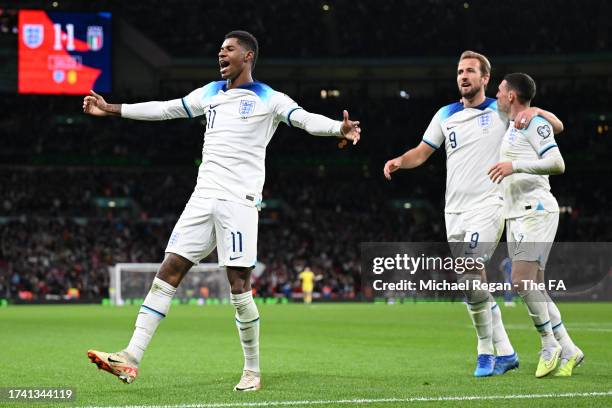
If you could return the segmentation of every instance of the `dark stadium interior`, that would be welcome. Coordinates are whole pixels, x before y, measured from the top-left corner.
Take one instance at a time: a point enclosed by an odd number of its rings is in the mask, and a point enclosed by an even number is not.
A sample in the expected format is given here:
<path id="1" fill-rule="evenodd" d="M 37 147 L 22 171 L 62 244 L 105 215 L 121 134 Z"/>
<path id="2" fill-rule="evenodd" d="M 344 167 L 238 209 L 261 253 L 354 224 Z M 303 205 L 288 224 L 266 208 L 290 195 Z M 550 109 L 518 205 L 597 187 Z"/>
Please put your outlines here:
<path id="1" fill-rule="evenodd" d="M 239 27 L 257 33 L 264 57 L 288 58 L 345 57 L 386 58 L 418 56 L 433 56 L 454 55 L 468 43 L 475 49 L 495 50 L 502 43 L 506 54 L 528 55 L 537 53 L 556 54 L 609 51 L 610 43 L 608 18 L 612 12 L 612 6 L 606 0 L 564 1 L 562 12 L 554 8 L 554 2 L 521 0 L 496 3 L 494 7 L 486 0 L 457 1 L 453 0 L 394 0 L 377 3 L 369 1 L 336 0 L 332 1 L 306 0 L 299 2 L 302 7 L 295 7 L 295 1 L 279 0 L 268 2 L 257 2 L 250 0 L 191 1 L 187 0 L 132 2 L 105 0 L 86 2 L 75 0 L 58 0 L 58 7 L 53 8 L 53 1 L 21 0 L 18 7 L 79 11 L 110 11 L 129 20 L 139 29 L 151 37 L 173 55 L 183 57 L 206 56 L 218 50 L 218 39 L 233 28 Z M 15 2 L 0 1 L 1 7 L 14 8 Z M 505 29 L 519 23 L 522 30 Z M 466 29 L 476 22 L 479 30 Z M 444 22 L 433 26 L 432 21 Z"/>
<path id="2" fill-rule="evenodd" d="M 421 168 L 396 173 L 390 183 L 381 175 L 384 162 L 418 143 L 433 114 L 442 105 L 458 100 L 453 72 L 457 57 L 467 47 L 492 56 L 493 75 L 487 96 L 493 97 L 501 77 L 512 69 L 527 69 L 534 60 L 545 59 L 548 65 L 537 73 L 538 93 L 533 104 L 551 111 L 564 120 L 565 132 L 557 137 L 567 168 L 565 175 L 551 177 L 552 190 L 562 208 L 557 241 L 612 241 L 612 218 L 609 214 L 612 140 L 610 131 L 612 83 L 609 18 L 612 8 L 608 1 L 564 1 L 564 12 L 544 19 L 551 2 L 497 2 L 494 8 L 484 1 L 304 1 L 304 10 L 287 0 L 269 2 L 239 1 L 174 1 L 118 2 L 109 0 L 92 2 L 60 1 L 57 11 L 109 11 L 138 30 L 173 58 L 174 64 L 195 72 L 204 67 L 208 81 L 217 80 L 214 59 L 224 33 L 238 27 L 252 31 L 260 40 L 261 54 L 256 78 L 289 95 L 307 110 L 339 118 L 344 107 L 363 124 L 363 139 L 355 148 L 331 138 L 317 138 L 281 124 L 268 148 L 264 206 L 260 216 L 258 256 L 267 269 L 255 285 L 262 296 L 283 293 L 297 285 L 296 276 L 305 263 L 324 276 L 316 288 L 338 298 L 354 298 L 360 269 L 360 243 L 378 241 L 445 241 L 443 210 L 445 183 L 444 151 L 439 151 Z M 35 301 L 78 287 L 83 299 L 96 300 L 108 296 L 108 267 L 118 262 L 160 262 L 171 230 L 194 187 L 204 130 L 201 118 L 153 123 L 85 116 L 81 111 L 81 96 L 16 95 L 8 85 L 2 88 L 0 124 L 0 298 L 17 298 L 20 291 L 31 291 Z M 112 102 L 178 98 L 203 84 L 201 76 L 185 78 L 170 69 L 161 70 L 147 94 L 122 82 L 106 98 Z M 16 35 L 13 31 L 14 15 L 0 13 L 0 59 L 5 79 L 15 75 L 10 65 Z M 303 67 L 325 72 L 330 61 L 338 61 L 338 71 L 321 80 L 321 73 L 299 75 Z M 358 77 L 340 73 L 354 59 L 364 66 Z M 54 9 L 48 1 L 24 1 L 19 7 Z M 275 73 L 288 62 L 292 67 L 291 79 Z M 115 56 L 112 69 L 119 83 L 122 60 Z M 398 65 L 389 78 L 384 78 L 387 60 Z M 507 30 L 502 26 L 519 18 L 521 30 Z M 15 8 L 15 3 L 0 1 L 0 9 Z M 440 72 L 439 61 L 450 64 L 450 70 Z M 586 76 L 572 69 L 583 67 L 593 73 Z M 516 16 L 519 9 L 530 9 L 525 18 Z M 330 96 L 322 90 L 338 90 L 339 96 Z M 495 55 L 517 56 L 501 58 L 498 70 Z M 466 29 L 478 20 L 479 30 Z M 415 66 L 426 74 L 408 72 Z M 445 24 L 430 25 L 438 17 Z"/>

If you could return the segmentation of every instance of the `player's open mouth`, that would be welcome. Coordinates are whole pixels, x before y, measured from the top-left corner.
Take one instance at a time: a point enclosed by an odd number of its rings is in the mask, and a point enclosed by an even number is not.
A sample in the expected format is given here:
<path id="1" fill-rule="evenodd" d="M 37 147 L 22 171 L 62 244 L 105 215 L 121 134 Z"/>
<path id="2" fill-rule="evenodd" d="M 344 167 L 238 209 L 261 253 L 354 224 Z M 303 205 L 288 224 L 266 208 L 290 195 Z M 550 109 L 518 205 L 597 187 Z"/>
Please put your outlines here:
<path id="1" fill-rule="evenodd" d="M 230 65 L 229 61 L 223 60 L 219 60 L 220 72 L 223 74 L 227 69 Z"/>

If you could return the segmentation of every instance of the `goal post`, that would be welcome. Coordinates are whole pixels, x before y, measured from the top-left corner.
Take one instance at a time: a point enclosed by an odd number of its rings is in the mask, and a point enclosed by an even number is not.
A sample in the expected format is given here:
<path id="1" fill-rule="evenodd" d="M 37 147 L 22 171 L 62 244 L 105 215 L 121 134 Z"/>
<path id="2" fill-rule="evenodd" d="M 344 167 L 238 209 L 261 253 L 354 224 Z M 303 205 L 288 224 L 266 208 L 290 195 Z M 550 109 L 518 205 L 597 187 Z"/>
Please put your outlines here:
<path id="1" fill-rule="evenodd" d="M 142 301 L 150 289 L 153 280 L 161 264 L 157 263 L 119 263 L 108 267 L 110 280 L 109 287 L 109 297 L 112 305 L 117 305 Z M 180 302 L 194 302 L 202 304 L 213 299 L 217 301 L 229 299 L 230 287 L 224 268 L 220 268 L 217 263 L 206 263 L 193 266 L 186 275 L 177 289 L 174 299 Z"/>

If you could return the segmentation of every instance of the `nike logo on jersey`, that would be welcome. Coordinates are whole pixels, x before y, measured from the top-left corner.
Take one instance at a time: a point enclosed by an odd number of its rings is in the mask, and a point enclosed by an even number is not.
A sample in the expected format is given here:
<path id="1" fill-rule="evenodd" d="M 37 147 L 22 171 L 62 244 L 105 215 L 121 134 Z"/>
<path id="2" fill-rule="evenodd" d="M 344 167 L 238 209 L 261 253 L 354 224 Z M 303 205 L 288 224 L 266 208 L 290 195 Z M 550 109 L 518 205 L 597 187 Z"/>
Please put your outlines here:
<path id="1" fill-rule="evenodd" d="M 447 130 L 450 130 L 458 126 L 456 125 L 452 126 L 447 126 Z"/>
<path id="2" fill-rule="evenodd" d="M 230 255 L 229 260 L 231 261 L 241 258 L 242 258 L 242 256 L 232 257 Z"/>
<path id="3" fill-rule="evenodd" d="M 221 104 L 216 104 L 218 105 L 210 105 L 209 108 L 210 109 L 212 110 L 213 109 L 220 105 Z"/>

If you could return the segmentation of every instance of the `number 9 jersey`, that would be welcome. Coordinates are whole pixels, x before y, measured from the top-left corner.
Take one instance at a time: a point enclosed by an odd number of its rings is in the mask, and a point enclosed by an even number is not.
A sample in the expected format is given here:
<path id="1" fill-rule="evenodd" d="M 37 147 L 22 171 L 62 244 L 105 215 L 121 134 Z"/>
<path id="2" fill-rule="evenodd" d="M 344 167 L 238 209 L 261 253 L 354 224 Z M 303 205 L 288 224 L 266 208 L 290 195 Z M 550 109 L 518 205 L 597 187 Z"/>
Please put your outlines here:
<path id="1" fill-rule="evenodd" d="M 487 170 L 498 162 L 501 143 L 508 124 L 507 117 L 503 116 L 498 112 L 496 99 L 487 98 L 482 104 L 471 108 L 464 108 L 463 103 L 455 103 L 442 107 L 434 116 L 423 137 L 423 142 L 427 144 L 434 149 L 438 149 L 444 142 L 447 158 L 447 170 L 445 212 L 450 213 L 460 213 L 493 205 L 503 205 L 501 189 L 488 178 Z"/>

